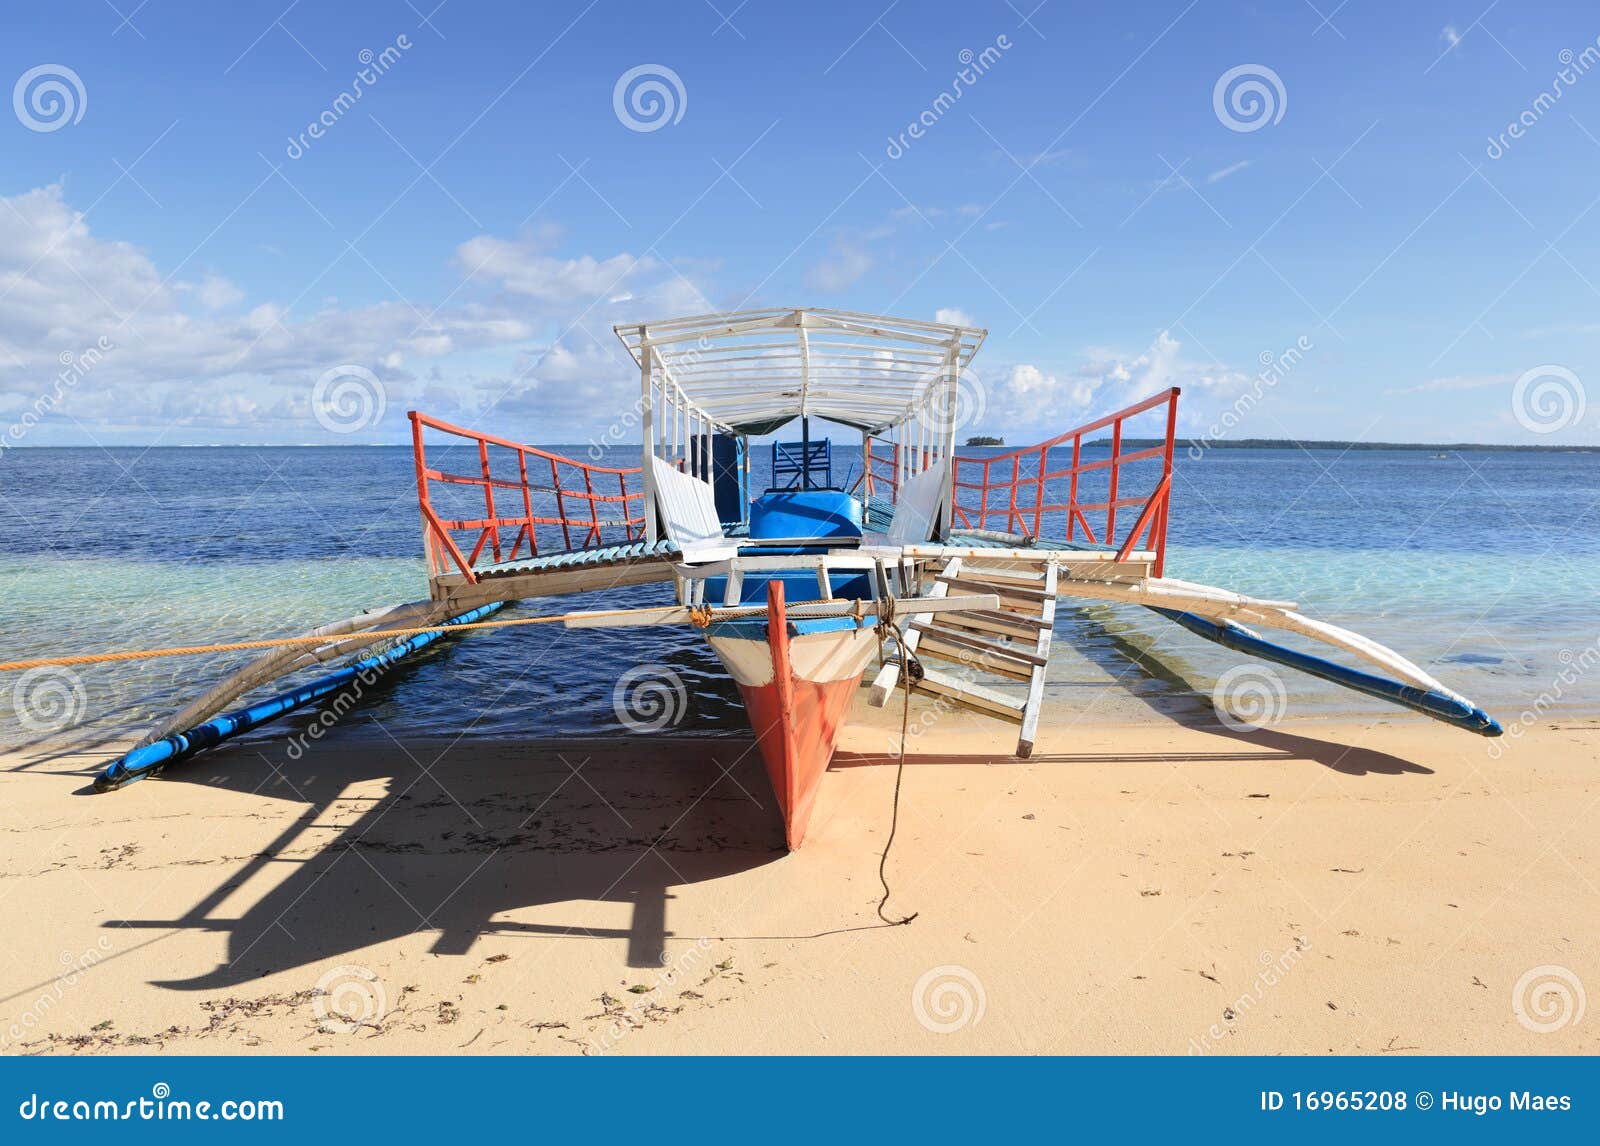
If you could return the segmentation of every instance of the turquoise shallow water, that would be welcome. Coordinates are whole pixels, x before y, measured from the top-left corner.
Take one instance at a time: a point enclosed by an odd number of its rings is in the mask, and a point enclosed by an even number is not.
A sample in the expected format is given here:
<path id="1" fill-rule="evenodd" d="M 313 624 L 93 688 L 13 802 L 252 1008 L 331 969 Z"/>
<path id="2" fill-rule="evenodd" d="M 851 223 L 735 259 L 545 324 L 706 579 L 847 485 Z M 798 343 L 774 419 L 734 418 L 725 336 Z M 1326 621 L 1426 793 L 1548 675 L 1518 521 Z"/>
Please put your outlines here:
<path id="1" fill-rule="evenodd" d="M 1436 459 L 1414 452 L 1309 453 L 1305 451 L 1217 451 L 1180 461 L 1174 496 L 1168 574 L 1264 596 L 1295 599 L 1309 612 L 1392 645 L 1501 717 L 1511 719 L 1600 643 L 1600 462 L 1592 455 L 1475 453 Z M 410 454 L 405 448 L 223 448 L 131 450 L 11 450 L 0 457 L 0 658 L 288 635 L 359 610 L 426 596 Z M 619 677 L 640 663 L 666 665 L 685 685 L 677 731 L 736 734 L 746 728 L 736 694 L 695 632 L 663 629 L 570 633 L 553 626 L 476 635 L 441 647 L 389 677 L 341 724 L 338 736 L 375 736 L 454 732 L 496 736 L 620 732 L 612 697 Z M 1056 718 L 1148 719 L 1209 703 L 1211 683 L 1238 659 L 1137 608 L 1063 607 L 1050 685 Z M 171 709 L 250 654 L 87 667 L 31 697 L 19 696 L 20 678 L 0 679 L 0 732 L 12 743 L 123 732 Z M 1377 711 L 1375 702 L 1285 672 L 1294 716 Z M 1557 714 L 1600 713 L 1600 679 L 1581 677 L 1560 689 Z M 660 603 L 671 590 L 656 585 L 620 592 L 582 607 Z M 859 450 L 835 449 L 839 479 L 858 466 Z M 67 706 L 73 722 L 61 728 L 52 700 Z M 277 726 L 277 736 L 310 718 L 306 713 Z M 606 460 L 636 465 L 624 449 Z M 556 611 L 548 600 L 519 609 Z"/>

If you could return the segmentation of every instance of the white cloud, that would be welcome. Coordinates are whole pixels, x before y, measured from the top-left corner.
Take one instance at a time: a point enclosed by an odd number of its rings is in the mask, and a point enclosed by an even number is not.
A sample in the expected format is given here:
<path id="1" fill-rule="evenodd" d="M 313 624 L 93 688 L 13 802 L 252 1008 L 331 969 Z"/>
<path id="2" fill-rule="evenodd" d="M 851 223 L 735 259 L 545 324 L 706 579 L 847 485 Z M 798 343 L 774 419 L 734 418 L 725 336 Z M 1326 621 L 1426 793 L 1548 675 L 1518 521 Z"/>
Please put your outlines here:
<path id="1" fill-rule="evenodd" d="M 587 255 L 565 259 L 549 255 L 550 235 L 527 231 L 513 240 L 484 235 L 465 242 L 458 249 L 454 261 L 463 273 L 499 284 L 509 291 L 551 304 L 569 305 L 621 293 L 624 282 L 655 270 L 659 265 L 649 257 L 636 258 L 624 252 L 602 260 Z"/>
<path id="2" fill-rule="evenodd" d="M 1385 389 L 1385 393 L 1391 395 L 1408 394 L 1441 391 L 1451 391 L 1470 390 L 1509 385 L 1517 376 L 1514 372 L 1484 375 L 1459 375 L 1434 378 L 1411 386 Z"/>
<path id="3" fill-rule="evenodd" d="M 973 433 L 999 433 L 1015 446 L 1045 439 L 1175 385 L 1186 390 L 1181 406 L 1191 424 L 1201 417 L 1209 394 L 1223 394 L 1248 384 L 1251 375 L 1214 364 L 1199 365 L 1183 359 L 1181 343 L 1162 330 L 1144 351 L 1131 357 L 1103 349 L 1090 349 L 1087 360 L 1070 369 L 1052 370 L 1033 363 L 1016 363 L 1002 368 L 998 373 L 978 372 L 984 395 L 982 424 L 971 427 Z M 1161 429 L 1153 424 L 1129 432 L 1157 434 Z"/>
<path id="4" fill-rule="evenodd" d="M 220 310 L 234 305 L 244 300 L 245 293 L 223 276 L 208 272 L 198 284 L 184 283 L 175 284 L 177 290 L 183 293 L 192 293 L 201 306 L 207 310 Z"/>
<path id="5" fill-rule="evenodd" d="M 837 241 L 831 253 L 808 269 L 804 277 L 805 284 L 814 289 L 827 292 L 843 291 L 857 282 L 871 269 L 872 259 L 863 247 L 842 239 Z"/>
<path id="6" fill-rule="evenodd" d="M 935 321 L 939 323 L 977 328 L 978 324 L 966 311 L 956 308 L 939 308 L 936 312 Z"/>
<path id="7" fill-rule="evenodd" d="M 312 310 L 290 309 L 274 299 L 251 300 L 224 274 L 209 271 L 193 282 L 158 267 L 149 252 L 97 233 L 56 184 L 13 196 L 0 203 L 0 411 L 38 410 L 41 397 L 56 390 L 63 355 L 76 357 L 105 338 L 112 347 L 84 378 L 44 405 L 47 415 L 28 429 L 27 444 L 84 440 L 86 431 L 103 440 L 216 440 L 219 435 L 188 431 L 193 427 L 225 427 L 224 441 L 321 440 L 325 437 L 310 413 L 309 395 L 316 378 L 333 366 L 350 363 L 373 369 L 386 387 L 387 415 L 369 436 L 400 441 L 406 408 L 428 392 L 446 414 L 480 409 L 549 372 L 548 412 L 578 424 L 631 394 L 613 360 L 621 351 L 597 352 L 586 328 L 609 335 L 610 322 L 642 315 L 711 310 L 698 286 L 647 258 L 557 254 L 554 232 L 478 237 L 458 248 L 454 262 L 469 278 L 439 268 L 440 303 L 423 298 L 350 305 L 329 299 Z M 608 402 L 580 383 L 584 371 L 622 396 Z M 572 331 L 552 350 L 549 331 Z M 16 420 L 13 414 L 0 420 L 0 435 Z M 552 433 L 541 422 L 534 435 Z"/>
<path id="8" fill-rule="evenodd" d="M 1214 184 L 1250 166 L 1251 160 L 1242 160 L 1206 175 L 1204 182 L 1208 184 Z"/>
<path id="9" fill-rule="evenodd" d="M 1462 36 L 1453 25 L 1447 25 L 1440 31 L 1440 39 L 1445 43 L 1447 51 L 1452 50 L 1461 42 Z"/>

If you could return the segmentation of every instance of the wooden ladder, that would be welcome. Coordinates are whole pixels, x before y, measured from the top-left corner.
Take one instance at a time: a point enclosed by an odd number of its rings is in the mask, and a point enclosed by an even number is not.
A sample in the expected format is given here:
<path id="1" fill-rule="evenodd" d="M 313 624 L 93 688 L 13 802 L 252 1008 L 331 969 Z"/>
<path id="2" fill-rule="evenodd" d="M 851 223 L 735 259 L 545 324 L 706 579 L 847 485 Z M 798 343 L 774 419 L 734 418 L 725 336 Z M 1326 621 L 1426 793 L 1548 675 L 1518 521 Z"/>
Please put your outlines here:
<path id="1" fill-rule="evenodd" d="M 1020 724 L 1016 756 L 1027 759 L 1034 747 L 1056 611 L 1058 567 L 1051 561 L 1007 560 L 990 564 L 974 564 L 977 558 L 952 558 L 932 568 L 933 585 L 924 595 L 943 598 L 953 589 L 999 596 L 999 610 L 913 615 L 903 635 L 904 646 L 921 660 L 933 659 L 959 666 L 959 673 L 928 668 L 912 686 L 983 714 Z M 897 685 L 902 666 L 893 659 L 882 667 L 873 682 L 870 704 L 883 707 Z M 979 681 L 981 676 L 1028 682 L 1023 700 Z"/>

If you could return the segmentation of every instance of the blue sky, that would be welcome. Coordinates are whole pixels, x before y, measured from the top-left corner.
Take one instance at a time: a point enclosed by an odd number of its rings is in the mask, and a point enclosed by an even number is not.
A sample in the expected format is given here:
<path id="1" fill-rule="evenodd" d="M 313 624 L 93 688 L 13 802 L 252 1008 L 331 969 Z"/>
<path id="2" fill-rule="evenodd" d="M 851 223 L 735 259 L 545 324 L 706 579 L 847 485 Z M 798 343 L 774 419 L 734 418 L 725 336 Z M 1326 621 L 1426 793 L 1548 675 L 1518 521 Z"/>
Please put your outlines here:
<path id="1" fill-rule="evenodd" d="M 534 441 L 588 441 L 617 417 L 637 391 L 612 322 L 765 305 L 817 305 L 934 319 L 942 310 L 991 330 L 977 365 L 986 400 L 977 431 L 1036 440 L 1162 385 L 1184 385 L 1183 422 L 1189 433 L 1555 444 L 1600 442 L 1600 303 L 1600 13 L 1582 4 L 1303 2 L 805 4 L 691 0 L 678 4 L 254 3 L 97 0 L 8 10 L 0 74 L 13 88 L 13 113 L 0 118 L 0 434 L 10 444 L 404 441 L 409 406 Z M 383 400 L 341 436 L 317 418 L 318 380 L 353 366 Z M 614 99 L 619 78 L 639 67 L 661 82 L 673 106 L 653 131 L 630 130 Z M 371 53 L 392 52 L 356 101 L 333 111 Z M 1263 385 L 1261 363 L 1299 346 L 1293 365 Z M 988 59 L 943 106 L 969 51 Z M 63 384 L 61 362 L 110 346 Z M 921 138 L 890 143 L 921 117 Z"/>

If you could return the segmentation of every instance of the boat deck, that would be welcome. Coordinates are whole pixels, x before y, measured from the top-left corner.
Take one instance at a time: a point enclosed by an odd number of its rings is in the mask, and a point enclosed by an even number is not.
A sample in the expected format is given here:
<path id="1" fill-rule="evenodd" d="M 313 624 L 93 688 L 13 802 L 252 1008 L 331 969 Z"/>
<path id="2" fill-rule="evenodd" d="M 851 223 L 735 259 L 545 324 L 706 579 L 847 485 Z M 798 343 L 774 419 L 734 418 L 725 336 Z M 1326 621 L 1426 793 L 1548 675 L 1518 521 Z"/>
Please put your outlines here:
<path id="1" fill-rule="evenodd" d="M 492 601 L 508 601 L 671 581 L 674 567 L 681 557 L 678 545 L 668 539 L 652 543 L 641 541 L 575 549 L 479 566 L 474 569 L 475 583 L 460 573 L 444 573 L 431 578 L 432 598 L 451 601 L 452 605 L 469 608 Z"/>
<path id="2" fill-rule="evenodd" d="M 537 598 L 672 581 L 684 555 L 677 544 L 667 539 L 651 544 L 643 541 L 576 549 L 477 566 L 472 581 L 459 573 L 444 573 L 431 579 L 432 598 L 465 610 L 492 602 Z M 1121 559 L 1110 549 L 1074 541 L 1014 537 L 957 530 L 948 541 L 906 546 L 841 547 L 828 551 L 842 559 L 854 556 L 880 559 L 892 566 L 904 561 L 937 566 L 962 557 L 982 557 L 988 564 L 1037 566 L 1046 562 L 1059 566 L 1064 578 L 1126 580 L 1150 576 L 1155 553 L 1138 550 Z"/>

